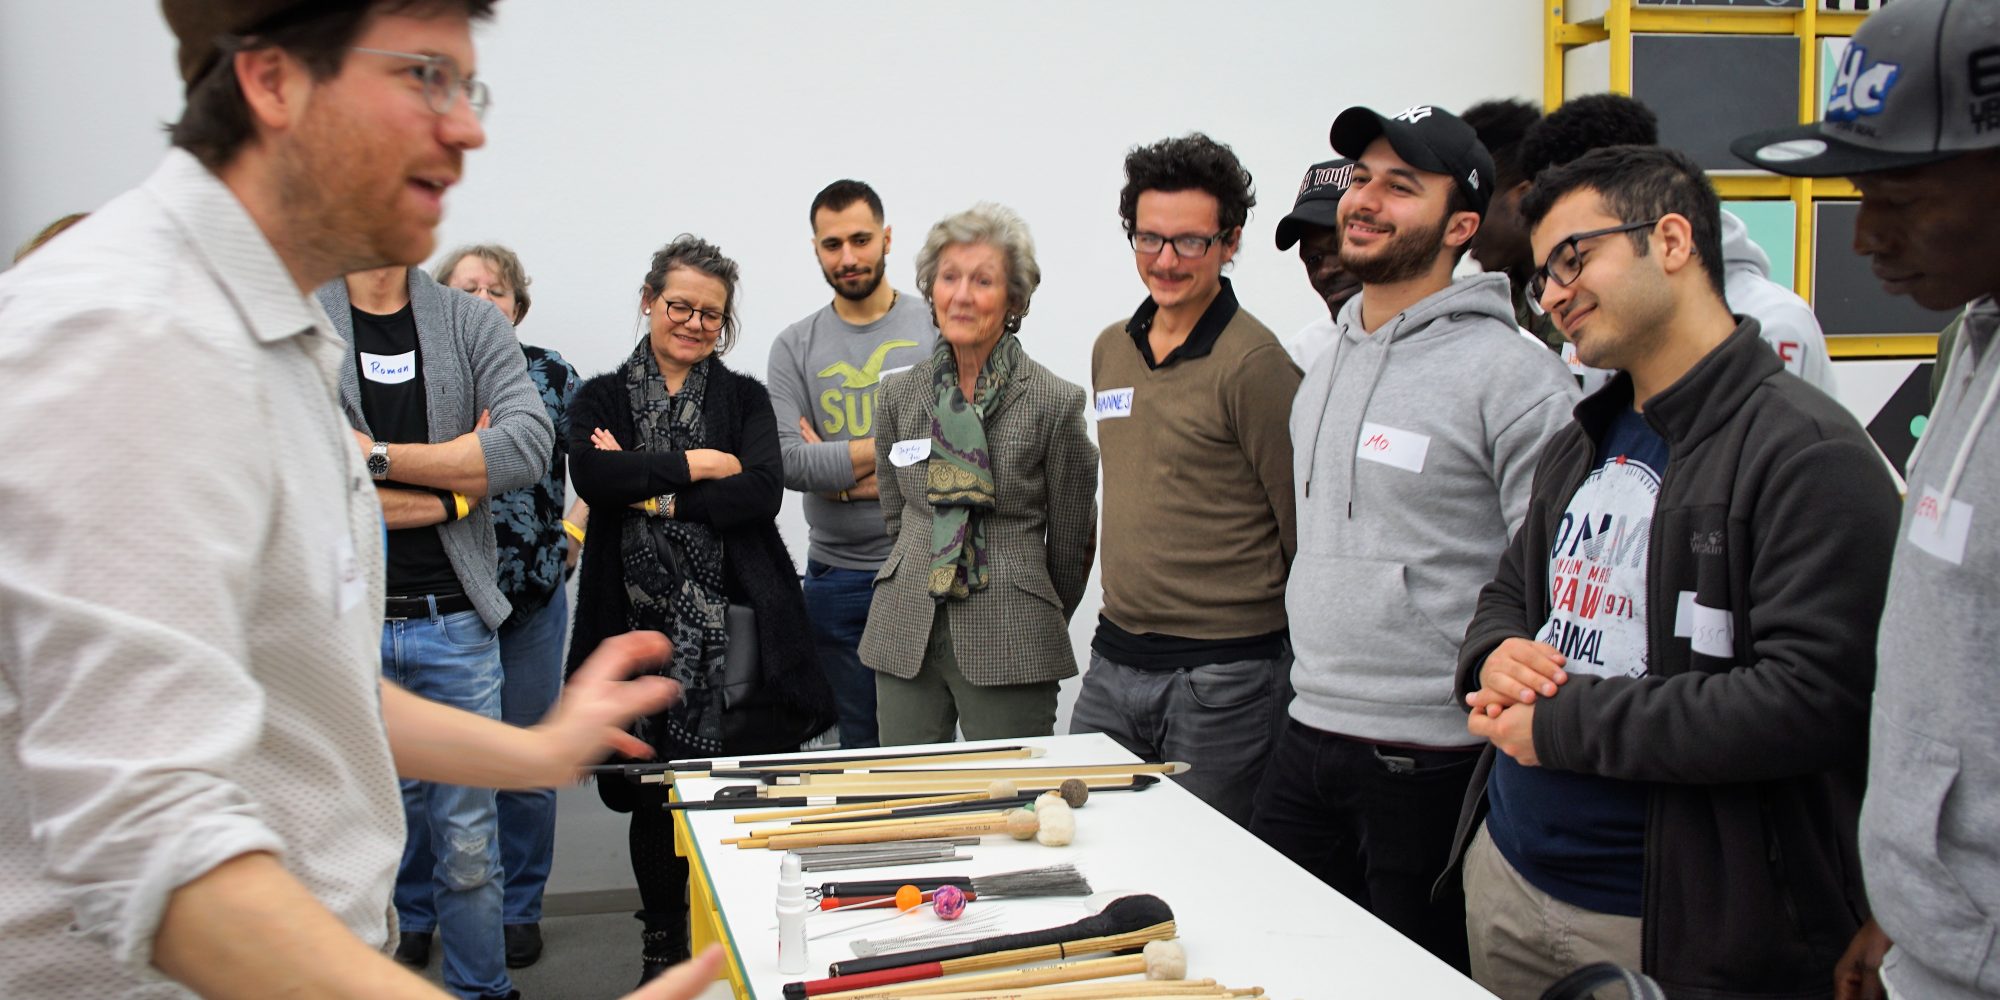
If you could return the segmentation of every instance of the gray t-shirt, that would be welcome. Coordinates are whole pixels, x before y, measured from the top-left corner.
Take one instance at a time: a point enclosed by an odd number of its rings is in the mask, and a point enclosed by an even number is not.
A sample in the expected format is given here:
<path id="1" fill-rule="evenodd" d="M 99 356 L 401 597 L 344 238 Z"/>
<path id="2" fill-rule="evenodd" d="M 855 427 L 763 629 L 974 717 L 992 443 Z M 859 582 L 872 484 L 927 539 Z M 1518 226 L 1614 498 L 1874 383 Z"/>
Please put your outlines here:
<path id="1" fill-rule="evenodd" d="M 786 488 L 802 492 L 810 539 L 809 558 L 832 566 L 865 570 L 879 569 L 892 550 L 878 501 L 829 501 L 818 494 L 848 489 L 855 483 L 846 441 L 873 436 L 876 397 L 882 378 L 924 360 L 935 347 L 936 332 L 929 309 L 921 297 L 900 293 L 889 311 L 874 323 L 858 327 L 841 319 L 830 303 L 782 331 L 771 348 L 767 376 L 782 450 Z M 806 443 L 799 427 L 800 417 L 808 417 L 823 444 Z"/>

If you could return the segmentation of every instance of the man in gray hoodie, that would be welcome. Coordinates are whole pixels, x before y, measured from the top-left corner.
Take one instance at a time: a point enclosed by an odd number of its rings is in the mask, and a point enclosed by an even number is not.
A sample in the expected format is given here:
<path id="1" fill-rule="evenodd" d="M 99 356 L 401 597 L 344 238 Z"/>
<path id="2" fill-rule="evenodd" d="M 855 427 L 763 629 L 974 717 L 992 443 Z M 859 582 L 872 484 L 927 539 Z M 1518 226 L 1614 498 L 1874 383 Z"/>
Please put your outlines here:
<path id="1" fill-rule="evenodd" d="M 1302 384 L 1290 414 L 1300 543 L 1285 595 L 1295 654 L 1290 718 L 1259 791 L 1252 832 L 1461 971 L 1467 961 L 1462 897 L 1450 892 L 1433 902 L 1430 888 L 1449 857 L 1452 830 L 1478 751 L 1452 695 L 1456 651 L 1479 591 L 1524 512 L 1541 444 L 1568 420 L 1579 391 L 1560 360 L 1517 332 L 1506 277 L 1493 273 L 1451 280 L 1495 187 L 1493 162 L 1468 125 L 1442 109 L 1419 105 L 1391 117 L 1354 107 L 1335 119 L 1331 136 L 1335 150 L 1358 161 L 1340 206 L 1342 264 L 1362 280 L 1362 292 L 1340 311 L 1334 344 Z"/>
<path id="2" fill-rule="evenodd" d="M 2000 437 L 1985 429 L 2000 398 L 2000 363 L 1993 357 L 2000 316 L 2000 13 L 1995 0 L 1899 0 L 1863 23 L 1837 73 L 1822 123 L 1741 138 L 1732 149 L 1755 165 L 1784 174 L 1851 177 L 1863 200 L 1854 243 L 1889 291 L 1939 311 L 1968 303 L 1945 381 L 1907 471 L 1907 498 L 1897 538 L 1877 647 L 1879 663 L 1870 728 L 1867 791 L 1860 818 L 1860 857 L 1873 917 L 1841 960 L 1836 981 L 1843 997 L 1879 996 L 1882 981 L 1894 996 L 1953 999 L 2000 995 L 2000 854 L 1994 850 L 2000 815 L 2000 672 L 1994 669 L 2000 582 L 2000 532 L 1993 526 L 2000 489 Z"/>

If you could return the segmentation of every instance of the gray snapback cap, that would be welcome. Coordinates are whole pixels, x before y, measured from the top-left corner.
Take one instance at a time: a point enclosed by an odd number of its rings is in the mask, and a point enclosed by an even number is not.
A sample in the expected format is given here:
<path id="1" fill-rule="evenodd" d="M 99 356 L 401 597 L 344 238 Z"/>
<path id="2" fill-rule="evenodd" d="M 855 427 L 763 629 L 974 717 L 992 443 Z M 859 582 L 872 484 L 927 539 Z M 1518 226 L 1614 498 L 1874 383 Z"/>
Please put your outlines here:
<path id="1" fill-rule="evenodd" d="M 2000 148 L 2000 0 L 1896 0 L 1861 23 L 1838 69 L 1821 122 L 1766 131 L 1739 138 L 1731 146 L 1732 153 L 1758 167 L 1791 176 L 1847 176 L 1928 164 L 1973 151 Z"/>

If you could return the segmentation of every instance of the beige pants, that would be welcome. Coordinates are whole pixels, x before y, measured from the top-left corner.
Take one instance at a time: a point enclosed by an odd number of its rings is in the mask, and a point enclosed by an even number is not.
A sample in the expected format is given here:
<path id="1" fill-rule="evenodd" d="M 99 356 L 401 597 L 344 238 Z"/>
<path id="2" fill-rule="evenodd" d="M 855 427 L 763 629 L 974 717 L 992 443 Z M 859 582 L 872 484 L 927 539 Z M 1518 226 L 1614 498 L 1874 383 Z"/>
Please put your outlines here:
<path id="1" fill-rule="evenodd" d="M 1483 823 L 1464 859 L 1464 883 L 1471 978 L 1504 1000 L 1537 1000 L 1553 983 L 1584 965 L 1605 960 L 1636 971 L 1641 965 L 1641 919 L 1600 913 L 1559 901 L 1531 884 L 1497 851 Z"/>

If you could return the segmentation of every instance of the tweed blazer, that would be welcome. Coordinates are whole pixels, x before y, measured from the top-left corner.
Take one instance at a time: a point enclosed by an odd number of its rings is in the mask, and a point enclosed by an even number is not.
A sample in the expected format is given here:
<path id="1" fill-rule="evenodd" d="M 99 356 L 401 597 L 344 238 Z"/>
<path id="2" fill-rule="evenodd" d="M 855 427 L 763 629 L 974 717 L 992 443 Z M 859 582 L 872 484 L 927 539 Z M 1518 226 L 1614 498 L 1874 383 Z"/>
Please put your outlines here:
<path id="1" fill-rule="evenodd" d="M 985 537 L 991 572 L 988 586 L 963 600 L 943 602 L 958 663 L 969 682 L 985 686 L 1056 681 L 1078 673 L 1067 624 L 1080 603 L 1095 551 L 1097 454 L 1084 425 L 1085 391 L 1025 357 L 984 421 L 996 488 L 996 509 L 985 516 Z M 873 602 L 858 652 L 864 665 L 905 680 L 919 674 L 937 605 L 927 590 L 933 513 L 926 497 L 926 460 L 897 467 L 889 457 L 896 441 L 930 440 L 936 363 L 931 358 L 883 382 L 876 403 L 877 475 L 885 524 L 895 546 L 875 578 Z"/>

